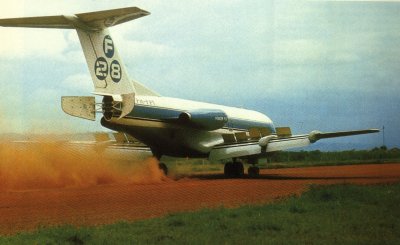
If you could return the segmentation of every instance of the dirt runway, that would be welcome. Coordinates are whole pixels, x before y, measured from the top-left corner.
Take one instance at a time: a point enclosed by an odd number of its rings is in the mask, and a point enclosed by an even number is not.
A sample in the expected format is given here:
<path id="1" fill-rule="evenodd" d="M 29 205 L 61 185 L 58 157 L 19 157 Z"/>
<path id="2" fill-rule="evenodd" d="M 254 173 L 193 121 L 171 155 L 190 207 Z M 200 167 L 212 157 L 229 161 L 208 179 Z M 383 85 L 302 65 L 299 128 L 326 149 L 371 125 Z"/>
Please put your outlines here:
<path id="1" fill-rule="evenodd" d="M 368 184 L 396 182 L 400 181 L 400 164 L 377 164 L 375 165 L 363 165 L 301 168 L 266 170 L 261 171 L 261 176 L 257 179 L 226 179 L 220 174 L 197 175 L 174 180 L 166 180 L 160 183 L 146 184 L 121 183 L 97 185 L 93 186 L 11 191 L 0 191 L 0 234 L 9 234 L 25 230 L 31 230 L 42 225 L 46 226 L 59 224 L 94 225 L 112 223 L 119 220 L 134 220 L 160 216 L 170 213 L 222 206 L 231 207 L 247 204 L 256 204 L 265 203 L 294 194 L 299 194 L 307 189 L 310 184 L 323 184 L 346 183 Z"/>

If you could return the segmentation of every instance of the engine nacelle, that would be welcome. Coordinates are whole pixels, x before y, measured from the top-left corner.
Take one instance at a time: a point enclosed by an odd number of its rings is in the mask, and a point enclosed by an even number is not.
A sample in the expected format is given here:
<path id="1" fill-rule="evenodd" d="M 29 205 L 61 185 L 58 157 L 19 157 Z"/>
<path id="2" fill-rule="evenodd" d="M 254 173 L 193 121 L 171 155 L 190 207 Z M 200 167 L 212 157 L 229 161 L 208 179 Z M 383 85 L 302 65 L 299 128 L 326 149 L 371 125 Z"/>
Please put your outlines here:
<path id="1" fill-rule="evenodd" d="M 203 110 L 195 110 L 183 112 L 179 115 L 179 120 L 180 122 L 195 128 L 206 130 L 214 130 L 222 128 L 228 121 L 228 116 L 224 111 L 216 109 L 207 109 Z"/>

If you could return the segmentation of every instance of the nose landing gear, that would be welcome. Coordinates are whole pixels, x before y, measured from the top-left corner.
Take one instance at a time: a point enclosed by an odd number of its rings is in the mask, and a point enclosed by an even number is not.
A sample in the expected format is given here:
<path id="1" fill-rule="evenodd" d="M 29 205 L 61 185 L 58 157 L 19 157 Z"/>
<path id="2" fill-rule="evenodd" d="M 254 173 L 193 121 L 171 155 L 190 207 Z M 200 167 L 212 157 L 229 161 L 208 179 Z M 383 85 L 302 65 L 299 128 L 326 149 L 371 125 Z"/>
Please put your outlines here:
<path id="1" fill-rule="evenodd" d="M 162 162 L 161 163 L 162 152 L 156 149 L 154 149 L 152 148 L 151 150 L 153 154 L 153 155 L 159 162 L 158 164 L 159 168 L 164 174 L 166 177 L 168 174 L 168 168 L 166 164 Z"/>
<path id="2" fill-rule="evenodd" d="M 166 177 L 168 174 L 168 169 L 165 163 L 160 162 L 158 165 L 159 165 L 159 168 L 164 174 Z"/>

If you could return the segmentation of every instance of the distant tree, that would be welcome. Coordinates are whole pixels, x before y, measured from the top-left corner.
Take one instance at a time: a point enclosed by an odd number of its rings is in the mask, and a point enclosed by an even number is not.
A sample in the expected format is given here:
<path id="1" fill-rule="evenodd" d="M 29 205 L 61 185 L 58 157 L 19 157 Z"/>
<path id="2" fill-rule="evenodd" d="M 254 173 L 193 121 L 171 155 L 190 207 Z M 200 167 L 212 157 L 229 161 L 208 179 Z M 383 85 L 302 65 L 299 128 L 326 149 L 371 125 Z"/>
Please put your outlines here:
<path id="1" fill-rule="evenodd" d="M 375 152 L 381 150 L 377 147 L 375 147 L 370 151 Z"/>
<path id="2" fill-rule="evenodd" d="M 389 152 L 394 153 L 400 153 L 400 149 L 396 147 L 395 147 L 391 149 L 390 148 Z"/>

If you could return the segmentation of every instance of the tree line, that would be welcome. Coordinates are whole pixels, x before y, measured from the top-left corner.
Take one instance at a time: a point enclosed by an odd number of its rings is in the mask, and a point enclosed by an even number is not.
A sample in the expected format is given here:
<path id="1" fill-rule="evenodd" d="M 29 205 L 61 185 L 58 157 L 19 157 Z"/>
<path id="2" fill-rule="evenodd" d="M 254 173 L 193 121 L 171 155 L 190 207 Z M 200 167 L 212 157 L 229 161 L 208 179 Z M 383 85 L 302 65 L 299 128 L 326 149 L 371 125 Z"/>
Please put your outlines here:
<path id="1" fill-rule="evenodd" d="M 380 147 L 376 147 L 370 150 L 354 150 L 343 151 L 323 152 L 319 150 L 309 151 L 287 151 L 277 152 L 271 155 L 269 160 L 272 162 L 331 162 L 354 161 L 358 161 L 362 162 L 375 161 L 379 162 L 400 160 L 400 148 L 395 148 L 389 149 L 385 146 Z"/>

